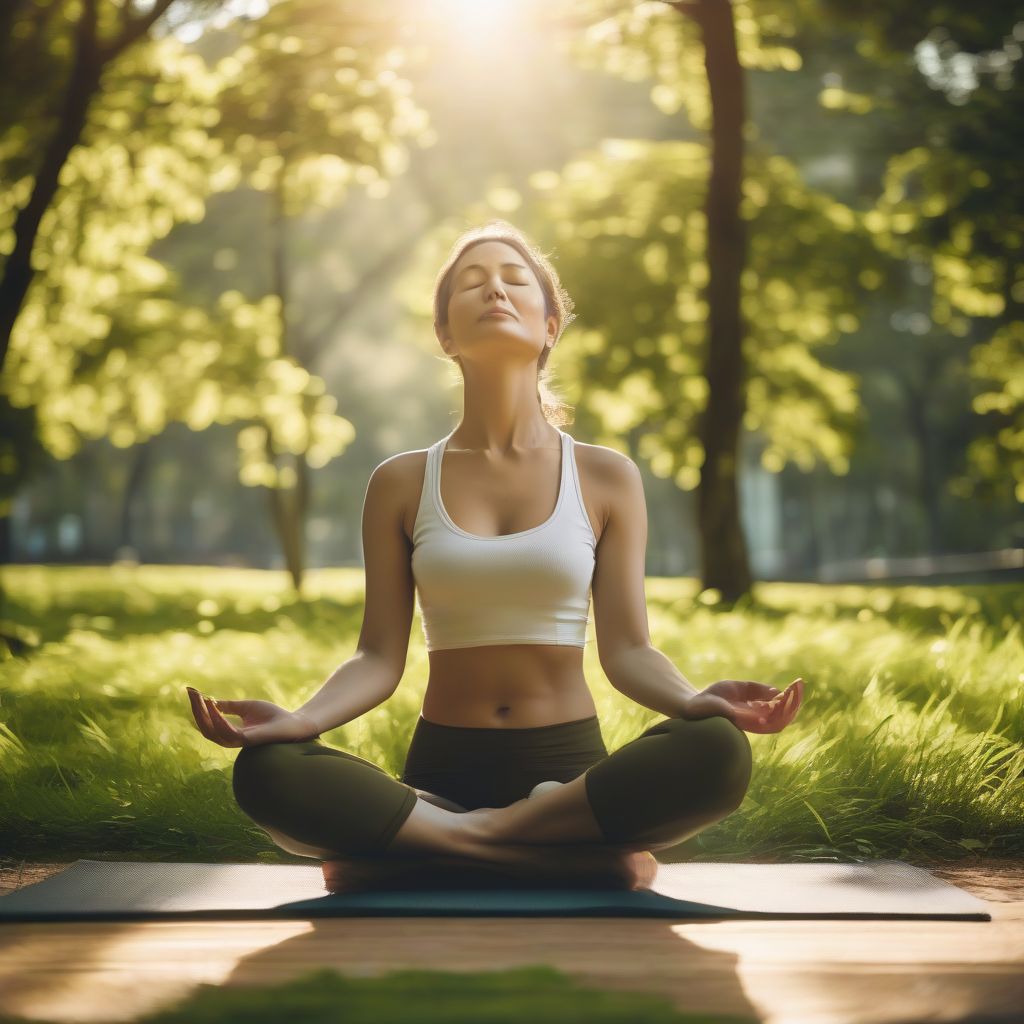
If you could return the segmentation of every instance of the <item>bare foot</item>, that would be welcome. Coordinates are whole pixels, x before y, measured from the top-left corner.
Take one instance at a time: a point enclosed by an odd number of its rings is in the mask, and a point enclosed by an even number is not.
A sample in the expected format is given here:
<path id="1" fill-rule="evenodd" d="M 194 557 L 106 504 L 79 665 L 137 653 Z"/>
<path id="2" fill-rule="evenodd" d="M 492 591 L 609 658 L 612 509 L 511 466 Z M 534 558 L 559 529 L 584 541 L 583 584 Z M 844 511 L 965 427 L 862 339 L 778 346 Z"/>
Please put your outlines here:
<path id="1" fill-rule="evenodd" d="M 629 887 L 634 891 L 650 889 L 656 878 L 659 867 L 659 862 L 651 851 L 639 851 L 627 855 L 631 860 L 631 866 L 635 872 L 634 884 Z"/>
<path id="2" fill-rule="evenodd" d="M 650 851 L 624 852 L 611 847 L 521 846 L 488 845 L 482 849 L 480 857 L 450 856 L 431 856 L 400 861 L 335 859 L 323 862 L 325 888 L 332 893 L 365 891 L 376 888 L 404 889 L 445 888 L 601 888 L 634 891 L 649 889 L 655 880 L 659 863 Z"/>
<path id="3" fill-rule="evenodd" d="M 527 886 L 566 888 L 592 888 L 631 889 L 649 886 L 653 878 L 650 861 L 654 855 L 628 852 L 608 846 L 583 845 L 487 844 L 474 857 L 446 858 L 467 870 L 480 872 L 484 876 L 520 880 Z"/>
<path id="4" fill-rule="evenodd" d="M 415 879 L 424 869 L 429 859 L 391 860 L 369 860 L 339 858 L 321 862 L 326 890 L 331 893 L 355 892 L 383 886 L 396 887 Z"/>

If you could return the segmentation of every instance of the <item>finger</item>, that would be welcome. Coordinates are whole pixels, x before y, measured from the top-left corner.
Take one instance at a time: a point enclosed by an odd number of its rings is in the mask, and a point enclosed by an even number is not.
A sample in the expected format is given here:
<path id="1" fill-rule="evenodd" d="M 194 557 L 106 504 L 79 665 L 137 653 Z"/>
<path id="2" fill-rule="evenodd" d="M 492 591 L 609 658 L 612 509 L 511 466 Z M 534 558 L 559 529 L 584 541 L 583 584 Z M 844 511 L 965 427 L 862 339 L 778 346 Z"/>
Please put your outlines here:
<path id="1" fill-rule="evenodd" d="M 799 692 L 794 686 L 787 694 L 783 705 L 782 714 L 785 724 L 787 724 L 792 721 L 799 706 Z"/>
<path id="2" fill-rule="evenodd" d="M 200 693 L 200 700 L 204 721 L 209 732 L 209 737 L 215 741 L 220 742 L 220 737 L 216 722 L 214 721 L 211 699 Z"/>
<path id="3" fill-rule="evenodd" d="M 752 732 L 761 732 L 770 731 L 772 712 L 771 708 L 764 702 L 756 702 L 762 706 L 739 707 L 737 710 L 742 714 L 743 728 Z"/>
<path id="4" fill-rule="evenodd" d="M 799 708 L 802 689 L 802 681 L 795 681 L 783 692 L 779 694 L 766 704 L 765 709 L 767 720 L 757 731 L 766 732 L 778 732 L 785 728 L 795 715 L 795 711 Z"/>
<path id="5" fill-rule="evenodd" d="M 189 695 L 195 719 L 200 731 L 205 738 L 216 741 L 217 738 L 205 703 L 201 695 L 194 689 L 189 687 Z"/>
<path id="6" fill-rule="evenodd" d="M 212 698 L 207 698 L 211 720 L 219 738 L 226 744 L 237 745 L 239 738 L 237 729 L 224 716 L 220 709 L 216 700 Z"/>
<path id="7" fill-rule="evenodd" d="M 785 693 L 768 705 L 767 714 L 768 720 L 763 731 L 775 733 L 782 731 L 788 723 L 790 716 L 788 709 L 790 699 L 789 694 Z"/>
<path id="8" fill-rule="evenodd" d="M 215 732 L 219 742 L 229 746 L 238 746 L 240 742 L 240 735 L 232 724 L 226 720 L 217 707 L 213 698 L 206 698 L 208 708 Z"/>
<path id="9" fill-rule="evenodd" d="M 804 686 L 803 681 L 799 680 L 794 689 L 796 695 L 794 699 L 793 714 L 794 718 L 803 702 Z"/>
<path id="10" fill-rule="evenodd" d="M 236 702 L 230 701 L 226 702 L 217 700 L 219 701 L 214 701 L 214 711 L 221 725 L 226 728 L 234 739 L 240 743 L 243 739 L 245 735 L 242 728 L 225 717 L 224 712 L 224 703 L 233 704 Z M 231 712 L 227 712 L 241 718 L 242 716 L 237 712 Z"/>
<path id="11" fill-rule="evenodd" d="M 784 727 L 786 720 L 786 710 L 789 697 L 788 692 L 779 695 L 766 703 L 765 710 L 767 731 L 775 732 L 780 730 Z"/>

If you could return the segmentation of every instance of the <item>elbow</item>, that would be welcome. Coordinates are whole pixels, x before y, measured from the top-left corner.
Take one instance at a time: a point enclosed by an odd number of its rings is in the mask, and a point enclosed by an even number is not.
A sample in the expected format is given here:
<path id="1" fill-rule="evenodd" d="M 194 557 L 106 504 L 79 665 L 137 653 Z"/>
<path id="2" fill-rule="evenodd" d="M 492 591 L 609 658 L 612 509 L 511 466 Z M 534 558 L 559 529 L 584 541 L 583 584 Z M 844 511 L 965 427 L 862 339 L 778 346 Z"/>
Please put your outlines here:
<path id="1" fill-rule="evenodd" d="M 349 662 L 358 661 L 361 666 L 361 672 L 365 675 L 370 689 L 379 695 L 379 703 L 389 699 L 398 689 L 405 671 L 405 658 L 361 647 Z"/>
<path id="2" fill-rule="evenodd" d="M 635 658 L 636 654 L 651 649 L 651 643 L 639 642 L 618 646 L 610 652 L 599 653 L 599 662 L 603 671 L 611 684 L 618 690 L 617 680 L 624 675 L 623 666 Z M 628 675 L 628 671 L 624 674 Z"/>

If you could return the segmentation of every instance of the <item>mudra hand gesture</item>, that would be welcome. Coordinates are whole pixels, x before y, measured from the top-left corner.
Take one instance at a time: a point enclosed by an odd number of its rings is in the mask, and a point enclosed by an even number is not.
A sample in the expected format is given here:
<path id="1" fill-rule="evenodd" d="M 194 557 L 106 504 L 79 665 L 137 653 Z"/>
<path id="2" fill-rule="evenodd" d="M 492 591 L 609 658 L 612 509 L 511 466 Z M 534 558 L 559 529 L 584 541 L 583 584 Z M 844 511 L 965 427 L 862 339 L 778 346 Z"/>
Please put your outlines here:
<path id="1" fill-rule="evenodd" d="M 293 742 L 315 738 L 319 733 L 315 724 L 300 712 L 290 712 L 269 701 L 257 700 L 217 700 L 203 695 L 188 685 L 186 688 L 197 727 L 205 738 L 226 747 L 243 747 L 275 742 Z M 236 725 L 225 718 L 222 711 L 242 719 L 241 725 Z"/>
<path id="2" fill-rule="evenodd" d="M 753 681 L 724 680 L 713 683 L 687 700 L 680 717 L 687 719 L 700 719 L 717 715 L 727 718 L 742 730 L 754 733 L 774 733 L 782 731 L 795 717 L 802 703 L 804 680 L 798 677 L 785 691 Z"/>

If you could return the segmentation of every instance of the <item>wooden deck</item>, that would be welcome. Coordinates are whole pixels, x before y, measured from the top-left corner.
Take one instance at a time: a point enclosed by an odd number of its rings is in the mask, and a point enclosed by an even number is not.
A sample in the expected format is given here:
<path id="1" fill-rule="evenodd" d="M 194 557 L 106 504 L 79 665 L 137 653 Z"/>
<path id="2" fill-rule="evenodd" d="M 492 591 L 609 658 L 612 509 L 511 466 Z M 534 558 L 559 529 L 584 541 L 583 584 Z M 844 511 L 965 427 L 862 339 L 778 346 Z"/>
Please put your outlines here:
<path id="1" fill-rule="evenodd" d="M 907 921 L 710 921 L 598 918 L 350 918 L 285 921 L 0 924 L 0 1014 L 66 1021 L 127 1021 L 187 998 L 197 983 L 267 986 L 324 965 L 361 977 L 408 967 L 453 971 L 497 970 L 545 963 L 600 988 L 662 993 L 683 1010 L 746 1014 L 767 1024 L 900 1024 L 976 1020 L 989 1024 L 1024 1023 L 1024 859 L 963 861 L 956 866 L 919 865 L 989 902 L 992 922 Z M 0 869 L 0 895 L 64 869 L 66 864 L 14 864 Z"/>

